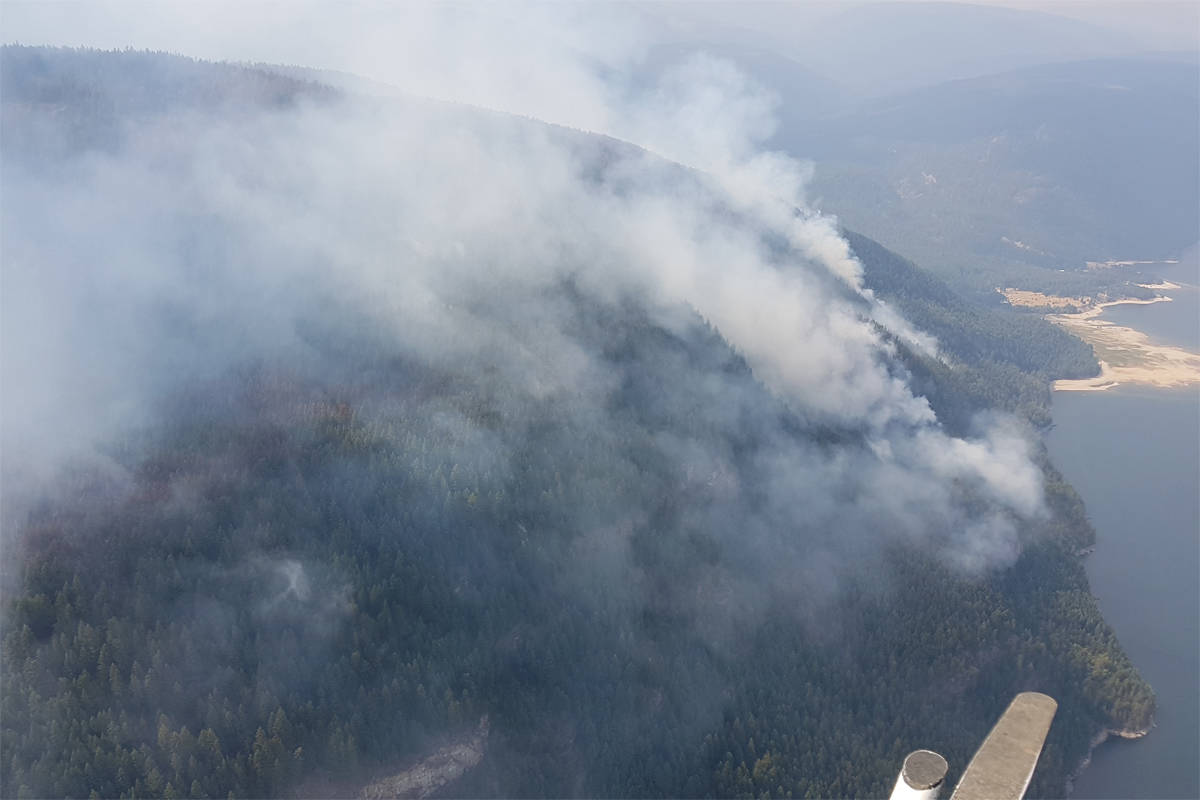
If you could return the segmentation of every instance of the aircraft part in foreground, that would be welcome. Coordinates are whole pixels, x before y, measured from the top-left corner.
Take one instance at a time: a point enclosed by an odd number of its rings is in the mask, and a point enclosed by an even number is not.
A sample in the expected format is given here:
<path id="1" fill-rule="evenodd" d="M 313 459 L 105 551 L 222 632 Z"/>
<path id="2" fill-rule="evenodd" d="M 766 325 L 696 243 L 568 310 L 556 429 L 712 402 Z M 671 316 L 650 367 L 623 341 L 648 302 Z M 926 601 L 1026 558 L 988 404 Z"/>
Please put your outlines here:
<path id="1" fill-rule="evenodd" d="M 1049 696 L 1034 691 L 1016 695 L 967 766 L 949 800 L 1021 800 L 1027 789 L 1057 709 L 1057 702 Z M 949 765 L 942 756 L 927 750 L 917 750 L 907 756 L 891 796 L 891 800 L 935 800 L 942 786 Z"/>
<path id="2" fill-rule="evenodd" d="M 909 754 L 905 760 L 891 796 L 891 800 L 935 800 L 943 784 L 948 768 L 948 763 L 944 757 L 937 753 L 927 750 L 918 750 Z"/>

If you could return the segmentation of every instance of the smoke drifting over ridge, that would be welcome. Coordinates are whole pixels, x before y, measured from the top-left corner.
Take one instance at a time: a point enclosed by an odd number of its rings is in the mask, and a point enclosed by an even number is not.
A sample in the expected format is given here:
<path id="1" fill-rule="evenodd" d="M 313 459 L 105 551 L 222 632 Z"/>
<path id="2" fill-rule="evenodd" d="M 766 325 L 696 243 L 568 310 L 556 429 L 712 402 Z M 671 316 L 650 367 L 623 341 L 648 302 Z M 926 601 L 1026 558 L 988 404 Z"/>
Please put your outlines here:
<path id="1" fill-rule="evenodd" d="M 804 551 L 814 578 L 822 557 L 841 562 L 891 539 L 934 540 L 946 561 L 973 573 L 1012 562 L 1019 550 L 1018 519 L 1041 514 L 1041 475 L 1020 432 L 1000 419 L 981 419 L 974 438 L 955 438 L 942 431 L 927 402 L 910 390 L 888 333 L 931 353 L 937 345 L 872 296 L 835 221 L 804 209 L 805 164 L 760 148 L 770 131 L 774 99 L 749 84 L 731 65 L 697 54 L 646 87 L 635 82 L 639 43 L 650 35 L 625 19 L 615 44 L 577 19 L 520 20 L 534 41 L 558 47 L 506 48 L 502 29 L 476 20 L 457 32 L 441 11 L 421 11 L 407 35 L 431 43 L 415 53 L 476 54 L 475 65 L 510 64 L 496 75 L 479 68 L 413 88 L 618 136 L 646 151 L 499 114 L 411 100 L 327 99 L 280 110 L 179 110 L 130 116 L 115 147 L 80 153 L 53 167 L 10 149 L 4 167 L 3 432 L 5 501 L 14 501 L 30 471 L 44 475 L 150 417 L 162 397 L 250 362 L 283 362 L 319 376 L 332 367 L 305 332 L 325 318 L 354 321 L 412 359 L 519 388 L 524 397 L 569 403 L 596 427 L 610 426 L 618 375 L 571 334 L 572 310 L 553 295 L 565 283 L 606 302 L 639 302 L 664 329 L 682 331 L 700 314 L 739 351 L 772 393 L 811 423 L 855 432 L 863 446 L 809 447 L 782 437 L 762 458 L 772 481 L 736 532 L 769 583 L 796 581 L 792 556 Z M 740 493 L 724 452 L 664 437 L 657 446 L 719 492 Z M 505 468 L 507 444 L 459 419 L 446 419 L 463 446 Z M 715 376 L 705 403 L 729 405 L 728 420 L 758 412 Z M 822 535 L 787 541 L 796 529 Z"/>

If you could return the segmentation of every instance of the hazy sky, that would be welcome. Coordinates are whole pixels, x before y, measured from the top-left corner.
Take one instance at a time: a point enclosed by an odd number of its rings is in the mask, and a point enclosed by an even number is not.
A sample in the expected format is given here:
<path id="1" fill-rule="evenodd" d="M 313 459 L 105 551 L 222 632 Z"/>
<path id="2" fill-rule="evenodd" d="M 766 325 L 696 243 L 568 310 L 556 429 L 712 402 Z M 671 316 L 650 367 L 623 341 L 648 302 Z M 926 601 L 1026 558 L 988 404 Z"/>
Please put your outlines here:
<path id="1" fill-rule="evenodd" d="M 175 51 L 201 58 L 277 62 L 374 72 L 372 77 L 388 78 L 387 69 L 372 70 L 372 61 L 401 48 L 422 47 L 404 35 L 416 28 L 407 22 L 412 15 L 424 16 L 429 8 L 416 4 L 286 2 L 229 2 L 225 0 L 201 0 L 189 2 L 140 2 L 136 0 L 7 0 L 0 5 L 0 38 L 7 42 L 119 48 L 127 46 Z M 632 9 L 651 9 L 653 14 L 686 25 L 689 20 L 716 27 L 735 27 L 783 39 L 794 29 L 861 4 L 822 2 L 776 3 L 666 3 L 560 4 L 554 14 L 588 13 L 590 26 L 612 25 L 608 38 L 613 47 L 628 47 L 630 31 L 623 23 Z M 1028 0 L 980 0 L 976 4 L 1035 10 L 1082 20 L 1118 31 L 1130 38 L 1130 49 L 1175 50 L 1200 48 L 1200 3 L 1066 0 L 1035 2 Z M 531 6 L 512 3 L 486 4 L 485 16 L 522 16 Z M 442 4 L 440 10 L 477 18 L 484 5 Z M 536 31 L 520 32 L 500 31 L 526 45 L 535 40 L 543 48 Z M 542 13 L 554 4 L 532 5 Z"/>
<path id="2" fill-rule="evenodd" d="M 1105 2 L 1093 2 L 1089 0 L 1058 0 L 1054 2 L 1035 2 L 1031 0 L 978 0 L 985 4 L 1006 6 L 1014 8 L 1037 10 L 1082 20 L 1095 24 L 1129 32 L 1144 38 L 1152 46 L 1165 48 L 1194 49 L 1200 46 L 1200 3 L 1189 0 L 1183 2 L 1154 0 L 1109 0 Z"/>

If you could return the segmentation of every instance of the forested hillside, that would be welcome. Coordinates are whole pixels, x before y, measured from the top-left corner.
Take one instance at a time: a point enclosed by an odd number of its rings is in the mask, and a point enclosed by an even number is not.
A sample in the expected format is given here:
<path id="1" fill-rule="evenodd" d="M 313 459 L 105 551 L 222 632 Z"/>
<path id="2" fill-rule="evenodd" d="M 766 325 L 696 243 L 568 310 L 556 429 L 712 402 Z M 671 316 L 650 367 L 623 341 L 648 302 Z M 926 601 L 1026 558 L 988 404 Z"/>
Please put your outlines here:
<path id="1" fill-rule="evenodd" d="M 772 234 L 703 180 L 623 144 L 467 109 L 355 109 L 331 90 L 249 70 L 158 55 L 3 48 L 5 196 L 19 190 L 31 210 L 5 208 L 5 234 L 52 202 L 97 214 L 95 228 L 64 217 L 6 247 L 6 291 L 42 289 L 41 269 L 83 320 L 108 301 L 144 320 L 132 330 L 149 355 L 131 364 L 72 343 L 121 381 L 89 383 L 81 403 L 138 409 L 99 430 L 26 496 L 6 480 L 0 763 L 2 796 L 352 796 L 375 778 L 396 772 L 488 718 L 485 758 L 448 792 L 457 796 L 883 796 L 907 752 L 927 746 L 950 759 L 953 780 L 1016 691 L 1046 691 L 1060 704 L 1030 795 L 1057 796 L 1100 728 L 1147 728 L 1155 700 L 1100 616 L 1076 553 L 1092 539 L 1080 501 L 1029 441 L 1027 426 L 1045 423 L 1049 380 L 1095 369 L 1089 349 L 1039 320 L 964 307 L 943 285 L 867 238 L 848 234 L 868 288 L 938 341 L 933 349 L 875 307 L 871 296 Z M 814 301 L 797 336 L 756 338 L 781 312 L 760 293 L 749 322 L 699 289 L 683 295 L 628 277 L 701 256 L 676 245 L 662 203 L 690 197 L 685 230 L 720 229 L 706 244 L 720 267 L 761 251 L 760 283 L 791 275 Z M 777 350 L 816 362 L 816 389 L 768 357 Z M 866 353 L 856 374 L 818 372 L 830 330 L 842 364 Z M 471 192 L 512 203 L 500 225 L 482 224 Z M 620 212 L 643 196 L 631 219 L 656 219 L 643 250 L 613 248 L 643 233 Z M 482 131 L 512 159 L 482 158 L 461 143 Z M 416 153 L 398 117 L 441 132 Z M 524 194 L 535 183 L 568 186 L 543 207 Z M 61 226 L 75 226 L 85 254 L 65 260 Z M 570 156 L 549 168 L 524 156 L 561 149 Z M 467 162 L 469 193 L 442 164 Z M 371 123 L 347 136 L 344 119 L 361 113 Z M 287 138 L 306 125 L 316 143 Z M 406 179 L 426 195 L 396 194 Z M 155 98 L 134 110 L 122 98 Z"/>
<path id="2" fill-rule="evenodd" d="M 865 236 L 849 231 L 844 234 L 864 265 L 867 285 L 899 310 L 918 327 L 938 338 L 941 358 L 929 358 L 908 350 L 903 355 L 913 373 L 915 384 L 930 401 L 943 424 L 964 432 L 973 414 L 982 407 L 998 408 L 1021 416 L 1040 427 L 1050 424 L 1050 385 L 1053 379 L 1093 377 L 1100 370 L 1091 346 L 1040 317 L 1005 308 L 981 307 L 958 295 L 937 278 Z"/>

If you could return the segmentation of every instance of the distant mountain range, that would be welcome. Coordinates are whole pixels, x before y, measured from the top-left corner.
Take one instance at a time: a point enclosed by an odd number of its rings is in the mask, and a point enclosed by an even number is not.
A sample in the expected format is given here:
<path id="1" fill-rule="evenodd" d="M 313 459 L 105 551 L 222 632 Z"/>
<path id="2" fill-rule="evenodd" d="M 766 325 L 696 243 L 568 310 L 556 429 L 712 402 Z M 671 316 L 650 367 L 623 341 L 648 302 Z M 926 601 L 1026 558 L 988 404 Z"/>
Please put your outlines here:
<path id="1" fill-rule="evenodd" d="M 1135 53 L 1145 47 L 1127 31 L 1117 31 L 1051 13 L 977 4 L 926 2 L 864 3 L 831 15 L 791 34 L 796 42 L 790 54 L 815 71 L 834 78 L 857 94 L 878 97 L 922 86 L 1047 63 Z"/>
<path id="2" fill-rule="evenodd" d="M 1200 74 L 1195 57 L 1113 58 L 1040 65 L 992 75 L 955 80 L 874 99 L 855 100 L 818 74 L 778 56 L 731 47 L 714 49 L 780 95 L 779 127 L 770 144 L 817 165 L 809 196 L 844 222 L 907 254 L 979 300 L 1000 283 L 1067 292 L 1119 289 L 1120 276 L 1081 275 L 1087 261 L 1164 259 L 1174 257 L 1197 240 L 1200 208 Z"/>
<path id="3" fill-rule="evenodd" d="M 1020 266 L 1078 270 L 1088 261 L 1173 258 L 1196 241 L 1200 204 L 1200 73 L 1194 64 L 1150 60 L 1101 60 L 1042 66 L 994 76 L 952 82 L 867 104 L 856 112 L 804 128 L 781 132 L 778 143 L 795 152 L 810 152 L 819 165 L 813 193 L 824 198 L 824 207 L 854 225 L 912 254 L 940 274 L 978 282 L 1033 282 L 1046 285 L 1045 278 Z"/>
<path id="4" fill-rule="evenodd" d="M 636 4 L 662 31 L 659 38 L 691 47 L 702 46 L 733 57 L 737 50 L 754 49 L 792 60 L 854 101 L 893 94 L 929 85 L 1051 63 L 1114 57 L 1139 57 L 1163 51 L 1188 49 L 1186 33 L 1164 42 L 1141 26 L 1111 27 L 1064 16 L 1068 6 L 1047 6 L 1050 12 L 977 3 L 929 2 L 871 2 L 859 3 L 687 2 Z M 1147 9 L 1148 15 L 1162 9 Z"/>
<path id="5" fill-rule="evenodd" d="M 977 4 L 895 2 L 841 6 L 762 3 L 648 6 L 674 45 L 656 50 L 651 65 L 697 48 L 733 62 L 779 97 L 778 129 L 770 145 L 817 164 L 810 197 L 847 224 L 907 254 L 980 301 L 1000 282 L 1062 292 L 1123 291 L 1121 276 L 1081 274 L 1086 261 L 1162 259 L 1175 256 L 1200 238 L 1200 56 L 1196 49 L 1173 49 L 1189 37 L 1153 37 L 1147 27 L 1109 28 L 1050 13 Z"/>

